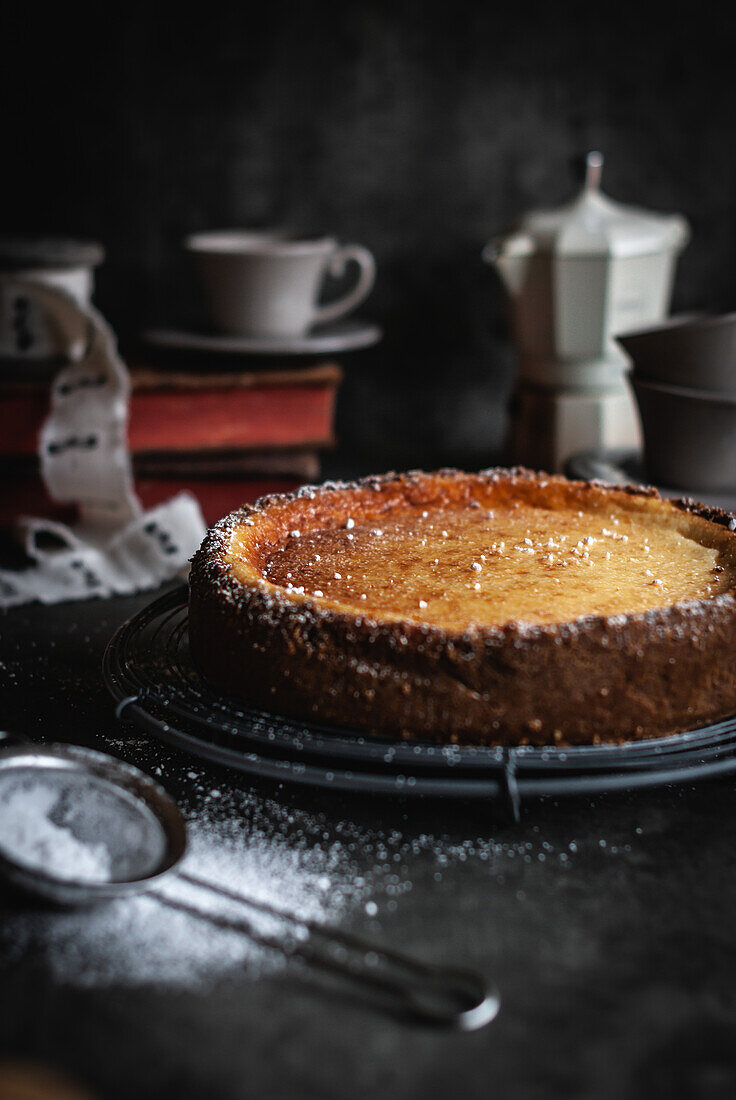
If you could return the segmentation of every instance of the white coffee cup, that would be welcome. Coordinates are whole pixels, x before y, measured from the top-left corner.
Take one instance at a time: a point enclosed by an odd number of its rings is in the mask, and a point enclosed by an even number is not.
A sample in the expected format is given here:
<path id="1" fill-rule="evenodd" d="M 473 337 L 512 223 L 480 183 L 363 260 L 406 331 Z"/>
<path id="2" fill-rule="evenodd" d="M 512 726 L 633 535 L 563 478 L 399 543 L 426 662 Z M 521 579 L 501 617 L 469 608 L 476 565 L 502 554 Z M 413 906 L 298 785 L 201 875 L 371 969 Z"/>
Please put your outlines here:
<path id="1" fill-rule="evenodd" d="M 330 237 L 308 240 L 291 239 L 272 232 L 215 231 L 195 234 L 185 239 L 185 247 L 196 257 L 212 326 L 224 334 L 278 338 L 304 335 L 313 327 L 345 316 L 368 296 L 375 280 L 375 263 L 371 253 L 360 245 L 341 245 Z M 325 275 L 342 276 L 349 261 L 358 264 L 359 274 L 355 286 L 337 301 L 320 304 L 319 297 Z"/>

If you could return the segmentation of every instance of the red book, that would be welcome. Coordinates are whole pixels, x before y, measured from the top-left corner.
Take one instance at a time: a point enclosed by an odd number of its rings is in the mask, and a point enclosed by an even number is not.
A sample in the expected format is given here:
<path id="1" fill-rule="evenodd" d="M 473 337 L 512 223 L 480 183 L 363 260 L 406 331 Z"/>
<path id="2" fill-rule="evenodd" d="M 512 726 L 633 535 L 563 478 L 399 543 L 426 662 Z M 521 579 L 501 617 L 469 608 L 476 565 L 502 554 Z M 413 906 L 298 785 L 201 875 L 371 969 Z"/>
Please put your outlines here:
<path id="1" fill-rule="evenodd" d="M 132 369 L 131 374 L 132 389 L 128 430 L 129 444 L 133 453 L 307 446 L 316 447 L 332 444 L 335 399 L 342 372 L 337 365 L 325 364 L 306 368 L 223 374 L 174 372 L 164 370 Z M 17 381 L 0 385 L 0 455 L 7 456 L 36 454 L 38 433 L 48 409 L 48 383 Z"/>
<path id="2" fill-rule="evenodd" d="M 188 491 L 198 499 L 206 523 L 210 525 L 242 504 L 255 502 L 259 497 L 272 493 L 292 491 L 304 482 L 298 477 L 272 477 L 226 478 L 197 478 L 187 477 L 135 478 L 135 489 L 145 509 L 164 502 L 181 491 Z M 6 480 L 0 487 L 0 527 L 9 526 L 21 515 L 39 516 L 73 524 L 77 515 L 74 507 L 53 502 L 48 496 L 39 478 Z"/>
<path id="3" fill-rule="evenodd" d="M 178 452 L 174 454 L 152 453 L 135 456 L 133 462 L 135 491 L 146 509 L 163 502 L 179 492 L 188 490 L 198 499 L 207 523 L 211 524 L 243 503 L 250 503 L 269 493 L 290 491 L 307 482 L 318 481 L 320 474 L 320 456 L 309 448 L 245 452 L 212 452 L 193 454 Z M 21 515 L 35 515 L 73 524 L 77 518 L 75 506 L 55 503 L 46 493 L 41 479 L 36 456 L 2 461 L 0 465 L 0 527 L 9 525 Z"/>
<path id="4" fill-rule="evenodd" d="M 206 523 L 209 527 L 218 520 L 243 504 L 253 503 L 261 497 L 273 493 L 291 492 L 303 483 L 297 478 L 282 477 L 266 479 L 168 479 L 136 479 L 135 488 L 145 509 L 161 504 L 178 493 L 185 490 L 193 494 L 199 502 Z"/>

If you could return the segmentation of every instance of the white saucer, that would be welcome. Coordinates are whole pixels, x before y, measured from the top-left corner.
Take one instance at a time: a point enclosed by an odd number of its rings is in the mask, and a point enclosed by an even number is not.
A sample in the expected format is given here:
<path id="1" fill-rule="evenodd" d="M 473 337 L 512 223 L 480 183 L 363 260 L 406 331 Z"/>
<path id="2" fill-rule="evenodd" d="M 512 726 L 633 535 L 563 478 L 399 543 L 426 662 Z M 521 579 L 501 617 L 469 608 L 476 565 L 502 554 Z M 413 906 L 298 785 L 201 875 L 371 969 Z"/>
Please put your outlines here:
<path id="1" fill-rule="evenodd" d="M 357 350 L 373 346 L 381 340 L 383 334 L 380 326 L 359 320 L 349 320 L 321 328 L 302 336 L 280 337 L 261 337 L 237 336 L 191 332 L 174 329 L 151 329 L 143 332 L 143 339 L 150 344 L 175 350 L 222 354 L 281 355 L 313 355 L 339 353 Z"/>

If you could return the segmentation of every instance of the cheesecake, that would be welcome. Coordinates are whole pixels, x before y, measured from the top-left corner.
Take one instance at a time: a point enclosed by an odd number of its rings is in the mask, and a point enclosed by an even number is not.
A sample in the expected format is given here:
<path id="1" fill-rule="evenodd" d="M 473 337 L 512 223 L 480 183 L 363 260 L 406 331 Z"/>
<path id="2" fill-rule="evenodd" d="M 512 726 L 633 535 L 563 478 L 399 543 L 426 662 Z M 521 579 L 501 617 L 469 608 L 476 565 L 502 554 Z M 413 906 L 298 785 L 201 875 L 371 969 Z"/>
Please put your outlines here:
<path id="1" fill-rule="evenodd" d="M 190 578 L 189 641 L 193 659 L 206 680 L 219 689 L 273 711 L 368 734 L 487 744 L 566 744 L 612 742 L 657 737 L 700 726 L 736 712 L 736 517 L 688 500 L 665 500 L 653 489 L 568 480 L 518 469 L 494 469 L 479 474 L 414 472 L 306 488 L 292 494 L 268 497 L 233 513 L 211 528 L 193 562 Z"/>

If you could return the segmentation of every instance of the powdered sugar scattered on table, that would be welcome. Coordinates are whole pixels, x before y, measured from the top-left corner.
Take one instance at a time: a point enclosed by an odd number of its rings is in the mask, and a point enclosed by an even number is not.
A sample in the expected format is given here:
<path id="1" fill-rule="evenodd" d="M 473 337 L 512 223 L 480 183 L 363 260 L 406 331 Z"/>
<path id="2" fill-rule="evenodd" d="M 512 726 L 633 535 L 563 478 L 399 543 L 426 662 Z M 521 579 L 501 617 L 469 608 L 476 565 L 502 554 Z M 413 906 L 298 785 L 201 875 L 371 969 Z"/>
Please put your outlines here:
<path id="1" fill-rule="evenodd" d="M 446 897 L 445 875 L 469 864 L 488 879 L 489 896 L 502 908 L 525 903 L 527 895 L 548 887 L 543 869 L 553 865 L 562 876 L 582 853 L 597 860 L 624 858 L 641 842 L 628 826 L 608 833 L 604 849 L 592 833 L 583 839 L 562 827 L 552 844 L 536 824 L 491 835 L 478 820 L 471 831 L 453 829 L 453 837 L 436 830 L 437 814 L 395 814 L 404 825 L 391 828 L 380 809 L 356 806 L 348 819 L 336 814 L 337 803 L 327 803 L 324 813 L 304 810 L 287 798 L 276 797 L 185 758 L 172 756 L 143 739 L 134 738 L 106 745 L 151 772 L 185 803 L 191 842 L 184 870 L 308 919 L 354 929 L 391 945 L 397 925 L 411 918 L 414 874 L 428 875 L 441 891 L 437 902 L 446 905 L 448 922 L 457 918 L 455 893 Z M 218 983 L 247 981 L 278 975 L 293 965 L 288 954 L 159 903 L 154 896 L 142 895 L 79 911 L 50 911 L 23 905 L 5 910 L 0 925 L 0 971 L 15 959 L 32 954 L 59 982 L 86 987 L 138 986 L 205 991 Z M 173 877 L 159 887 L 162 894 L 213 915 L 250 919 L 256 937 L 271 937 L 287 945 L 293 926 L 235 905 Z M 419 822 L 433 820 L 431 831 Z"/>
<path id="2" fill-rule="evenodd" d="M 153 984 L 177 987 L 200 987 L 232 973 L 256 976 L 284 967 L 286 955 L 263 946 L 247 935 L 214 927 L 209 921 L 165 906 L 152 893 L 105 903 L 83 912 L 75 911 L 26 913 L 7 919 L 0 935 L 0 956 L 9 948 L 13 955 L 30 951 L 44 955 L 57 980 L 84 986 Z M 183 866 L 191 873 L 294 914 L 303 920 L 338 920 L 351 898 L 361 895 L 351 879 L 350 861 L 342 849 L 294 843 L 286 836 L 269 836 L 263 827 L 250 821 L 249 806 L 237 804 L 237 798 L 222 799 L 219 791 L 205 799 L 225 812 L 199 811 L 189 825 L 191 848 Z M 293 932 L 292 925 L 225 900 L 173 876 L 156 888 L 164 896 L 202 912 L 249 921 L 256 938 L 266 936 L 286 941 Z"/>

